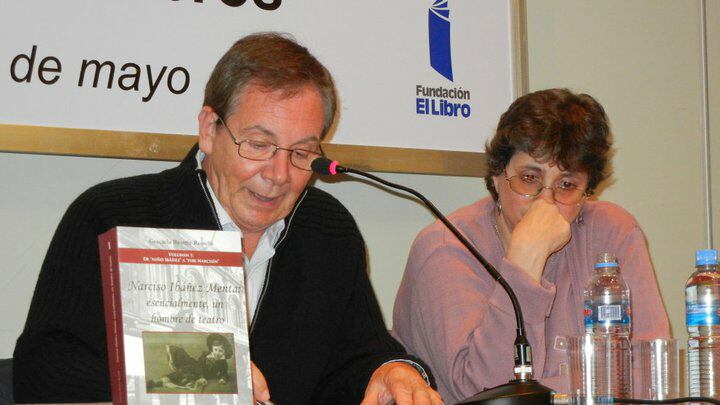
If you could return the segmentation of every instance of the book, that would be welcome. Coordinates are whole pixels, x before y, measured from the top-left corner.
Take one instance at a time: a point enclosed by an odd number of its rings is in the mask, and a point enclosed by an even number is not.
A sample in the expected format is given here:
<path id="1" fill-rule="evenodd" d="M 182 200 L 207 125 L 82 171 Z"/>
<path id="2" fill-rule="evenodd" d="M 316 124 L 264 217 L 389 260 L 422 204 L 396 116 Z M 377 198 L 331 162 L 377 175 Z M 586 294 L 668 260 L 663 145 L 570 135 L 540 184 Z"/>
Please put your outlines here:
<path id="1" fill-rule="evenodd" d="M 126 227 L 116 227 L 99 236 L 99 245 L 110 373 L 113 404 L 163 403 L 210 404 L 252 404 L 252 388 L 241 238 L 239 232 Z"/>

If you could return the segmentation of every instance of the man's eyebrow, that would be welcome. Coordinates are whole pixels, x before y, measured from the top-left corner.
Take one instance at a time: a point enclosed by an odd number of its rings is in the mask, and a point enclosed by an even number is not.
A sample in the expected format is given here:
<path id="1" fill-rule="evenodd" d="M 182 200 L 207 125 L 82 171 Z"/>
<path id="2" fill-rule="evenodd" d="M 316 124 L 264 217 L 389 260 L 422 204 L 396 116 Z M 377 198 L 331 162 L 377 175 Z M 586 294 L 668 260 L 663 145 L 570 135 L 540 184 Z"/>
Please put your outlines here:
<path id="1" fill-rule="evenodd" d="M 242 129 L 243 132 L 248 132 L 257 131 L 271 138 L 276 142 L 278 138 L 277 134 L 269 129 L 261 125 L 252 125 L 254 126 L 247 127 Z M 303 144 L 304 143 L 308 143 L 319 144 L 320 142 L 319 136 L 315 135 L 308 135 L 308 136 L 294 143 L 293 145 Z"/>
<path id="2" fill-rule="evenodd" d="M 256 131 L 258 131 L 268 136 L 275 138 L 277 138 L 277 135 L 272 131 L 266 128 L 261 125 L 252 125 L 254 126 L 247 127 L 242 129 L 243 132 Z"/>
<path id="3" fill-rule="evenodd" d="M 321 143 L 318 137 L 314 135 L 311 135 L 298 141 L 293 144 L 293 145 L 306 144 L 312 144 L 316 145 Z"/>

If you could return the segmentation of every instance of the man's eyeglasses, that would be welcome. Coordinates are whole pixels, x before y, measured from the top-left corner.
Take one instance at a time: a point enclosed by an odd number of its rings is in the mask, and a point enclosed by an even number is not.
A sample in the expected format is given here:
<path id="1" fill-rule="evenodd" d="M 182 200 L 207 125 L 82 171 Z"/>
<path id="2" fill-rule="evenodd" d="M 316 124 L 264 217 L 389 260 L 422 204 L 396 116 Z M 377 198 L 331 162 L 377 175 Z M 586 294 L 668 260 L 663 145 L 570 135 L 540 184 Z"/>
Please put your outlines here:
<path id="1" fill-rule="evenodd" d="M 238 140 L 234 135 L 221 117 L 217 117 L 226 129 L 234 144 L 238 146 L 238 155 L 243 158 L 258 161 L 263 161 L 272 159 L 279 150 L 283 150 L 289 152 L 290 163 L 297 168 L 307 171 L 312 171 L 311 164 L 316 158 L 324 156 L 322 149 L 318 144 L 318 151 L 313 151 L 302 149 L 292 149 L 279 147 L 278 145 L 268 142 L 249 139 Z"/>
<path id="2" fill-rule="evenodd" d="M 552 186 L 544 186 L 541 177 L 531 174 L 525 174 L 523 175 L 515 175 L 504 178 L 509 184 L 511 190 L 520 195 L 531 198 L 537 197 L 544 189 L 550 189 L 556 202 L 566 205 L 575 205 L 588 196 L 584 189 L 580 189 L 577 185 L 572 182 L 567 180 L 563 180 Z"/>

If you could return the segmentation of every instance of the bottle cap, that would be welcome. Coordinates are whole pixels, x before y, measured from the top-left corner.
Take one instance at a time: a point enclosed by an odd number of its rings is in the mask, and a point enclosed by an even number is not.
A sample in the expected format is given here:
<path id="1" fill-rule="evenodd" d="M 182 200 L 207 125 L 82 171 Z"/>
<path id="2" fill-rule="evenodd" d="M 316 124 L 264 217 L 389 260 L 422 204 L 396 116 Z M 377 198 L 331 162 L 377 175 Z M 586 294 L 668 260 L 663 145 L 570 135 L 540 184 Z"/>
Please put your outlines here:
<path id="1" fill-rule="evenodd" d="M 702 249 L 696 251 L 696 266 L 705 265 L 718 265 L 718 251 L 714 249 Z"/>
<path id="2" fill-rule="evenodd" d="M 614 255 L 610 253 L 605 252 L 598 255 L 596 260 L 595 269 L 599 268 L 618 267 L 617 259 Z"/>

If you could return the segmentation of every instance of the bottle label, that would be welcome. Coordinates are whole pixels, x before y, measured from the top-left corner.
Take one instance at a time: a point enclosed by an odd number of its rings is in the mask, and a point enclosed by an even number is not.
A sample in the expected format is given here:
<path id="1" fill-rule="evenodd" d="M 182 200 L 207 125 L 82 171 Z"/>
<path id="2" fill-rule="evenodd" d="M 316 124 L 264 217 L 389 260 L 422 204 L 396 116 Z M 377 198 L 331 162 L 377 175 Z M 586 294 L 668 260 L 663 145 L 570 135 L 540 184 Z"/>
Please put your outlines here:
<path id="1" fill-rule="evenodd" d="M 630 317 L 631 313 L 629 305 L 616 304 L 602 305 L 594 306 L 586 302 L 584 306 L 584 321 L 585 327 L 589 329 L 597 325 L 609 326 L 626 325 L 630 325 Z"/>
<path id="2" fill-rule="evenodd" d="M 720 325 L 720 305 L 691 304 L 687 303 L 686 306 L 686 326 L 703 326 Z"/>
<path id="3" fill-rule="evenodd" d="M 598 313 L 598 320 L 602 322 L 608 321 L 612 322 L 613 321 L 622 321 L 622 305 L 601 305 L 597 307 Z"/>

